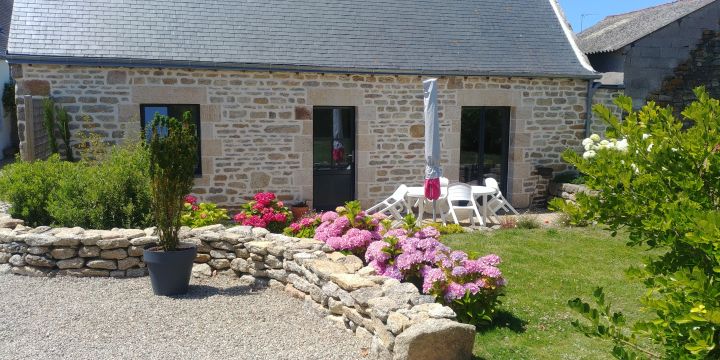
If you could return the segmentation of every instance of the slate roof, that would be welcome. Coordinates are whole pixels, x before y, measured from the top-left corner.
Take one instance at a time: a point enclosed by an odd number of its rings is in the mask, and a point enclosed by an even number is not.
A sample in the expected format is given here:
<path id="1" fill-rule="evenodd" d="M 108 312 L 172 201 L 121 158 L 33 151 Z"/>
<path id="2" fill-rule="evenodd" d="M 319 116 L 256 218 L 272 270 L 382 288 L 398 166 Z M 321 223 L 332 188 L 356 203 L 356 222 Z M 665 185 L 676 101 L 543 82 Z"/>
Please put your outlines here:
<path id="1" fill-rule="evenodd" d="M 611 52 L 622 48 L 662 28 L 671 23 L 717 0 L 679 0 L 674 2 L 627 13 L 607 17 L 595 25 L 578 34 L 578 45 L 584 53 L 589 54 L 604 52 Z"/>
<path id="2" fill-rule="evenodd" d="M 13 4 L 13 0 L 0 0 L 0 58 L 3 57 L 7 48 L 8 36 L 10 28 L 10 23 L 12 12 Z"/>
<path id="3" fill-rule="evenodd" d="M 204 0 L 15 0 L 8 59 L 14 62 L 53 61 L 60 63 L 76 63 L 81 62 L 123 65 L 156 64 L 177 66 L 264 69 L 383 72 L 388 73 L 488 75 L 563 75 L 576 77 L 595 77 L 594 73 L 583 66 L 571 45 L 549 0 Z"/>

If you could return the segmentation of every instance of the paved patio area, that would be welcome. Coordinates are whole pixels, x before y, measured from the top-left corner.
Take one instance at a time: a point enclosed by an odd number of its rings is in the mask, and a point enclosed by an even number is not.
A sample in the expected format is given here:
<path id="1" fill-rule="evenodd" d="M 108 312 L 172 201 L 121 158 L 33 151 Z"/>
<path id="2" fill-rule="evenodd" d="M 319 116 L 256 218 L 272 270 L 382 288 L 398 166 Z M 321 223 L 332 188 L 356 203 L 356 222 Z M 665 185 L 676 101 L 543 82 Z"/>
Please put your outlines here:
<path id="1" fill-rule="evenodd" d="M 252 291 L 247 287 L 237 285 L 238 279 L 220 278 L 201 282 L 192 280 L 190 293 L 178 298 L 157 297 L 152 294 L 149 278 L 126 279 L 54 278 L 34 278 L 4 274 L 0 278 L 0 359 L 279 359 L 364 359 L 369 346 L 331 322 L 319 316 L 301 300 L 297 300 L 282 292 L 270 289 Z"/>

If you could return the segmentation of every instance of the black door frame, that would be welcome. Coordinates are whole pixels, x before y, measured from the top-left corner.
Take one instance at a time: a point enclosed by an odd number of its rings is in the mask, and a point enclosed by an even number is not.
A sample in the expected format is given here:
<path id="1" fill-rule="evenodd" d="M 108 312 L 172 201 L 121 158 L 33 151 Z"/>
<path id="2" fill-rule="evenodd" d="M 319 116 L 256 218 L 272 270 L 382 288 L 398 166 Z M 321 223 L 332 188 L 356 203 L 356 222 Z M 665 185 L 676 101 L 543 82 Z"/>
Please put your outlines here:
<path id="1" fill-rule="evenodd" d="M 323 106 L 312 106 L 313 118 L 313 122 L 315 118 L 314 114 L 315 110 L 330 110 L 334 109 L 351 110 L 353 114 L 353 118 L 350 124 L 350 129 L 353 140 L 352 157 L 352 164 L 350 176 L 352 180 L 351 185 L 351 200 L 357 199 L 357 131 L 357 106 L 331 106 L 325 105 Z M 316 185 L 314 179 L 317 174 L 315 167 L 314 154 L 314 148 L 315 134 L 313 130 L 312 138 L 313 144 L 313 159 L 312 163 L 313 169 L 313 206 L 314 208 L 316 203 L 315 194 L 315 187 Z M 337 204 L 337 206 L 341 206 L 345 204 Z M 330 161 L 334 164 L 334 160 Z M 313 128 L 314 130 L 314 122 L 313 124 Z"/>
<path id="2" fill-rule="evenodd" d="M 504 119 L 502 126 L 502 136 L 501 173 L 501 179 L 498 180 L 502 193 L 507 196 L 508 185 L 510 136 L 510 107 L 500 106 L 463 106 L 461 109 L 461 114 L 464 109 L 475 110 L 480 110 L 479 126 L 478 143 L 478 165 L 484 170 L 485 150 L 486 115 L 488 110 L 496 110 L 500 111 Z M 482 169 L 480 175 L 483 179 L 476 180 L 484 180 L 484 172 Z"/>

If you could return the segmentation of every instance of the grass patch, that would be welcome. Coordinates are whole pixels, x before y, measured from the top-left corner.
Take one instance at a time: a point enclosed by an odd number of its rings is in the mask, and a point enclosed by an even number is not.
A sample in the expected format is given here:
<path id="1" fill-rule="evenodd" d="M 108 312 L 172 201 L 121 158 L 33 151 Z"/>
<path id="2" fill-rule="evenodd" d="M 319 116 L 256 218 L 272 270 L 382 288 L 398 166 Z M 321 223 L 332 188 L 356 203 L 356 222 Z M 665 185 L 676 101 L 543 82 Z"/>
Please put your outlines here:
<path id="1" fill-rule="evenodd" d="M 567 307 L 567 301 L 578 296 L 587 300 L 595 286 L 604 286 L 608 300 L 612 301 L 614 309 L 624 312 L 629 320 L 633 321 L 644 315 L 638 311 L 640 305 L 638 300 L 644 289 L 639 281 L 627 279 L 623 271 L 632 265 L 639 265 L 647 254 L 643 249 L 625 246 L 627 238 L 621 235 L 613 239 L 607 232 L 594 228 L 562 228 L 558 229 L 516 229 L 482 233 L 460 234 L 444 236 L 441 240 L 454 249 L 482 254 L 494 253 L 502 257 L 503 263 L 500 267 L 508 280 L 507 290 L 497 317 L 491 326 L 480 330 L 476 336 L 474 354 L 480 359 L 611 359 L 609 351 L 611 344 L 600 340 L 587 338 L 574 330 L 569 322 L 578 316 Z"/>

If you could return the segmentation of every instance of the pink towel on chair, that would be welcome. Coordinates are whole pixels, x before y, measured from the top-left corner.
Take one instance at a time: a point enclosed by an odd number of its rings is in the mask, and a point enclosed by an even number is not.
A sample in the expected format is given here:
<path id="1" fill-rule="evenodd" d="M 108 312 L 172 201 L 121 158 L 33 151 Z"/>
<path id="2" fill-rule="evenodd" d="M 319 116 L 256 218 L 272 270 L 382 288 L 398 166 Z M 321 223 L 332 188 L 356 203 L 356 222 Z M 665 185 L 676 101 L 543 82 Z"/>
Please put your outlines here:
<path id="1" fill-rule="evenodd" d="M 432 179 L 426 179 L 424 187 L 425 193 L 425 198 L 429 200 L 436 200 L 440 197 L 441 193 L 440 180 L 439 178 L 434 178 Z"/>

